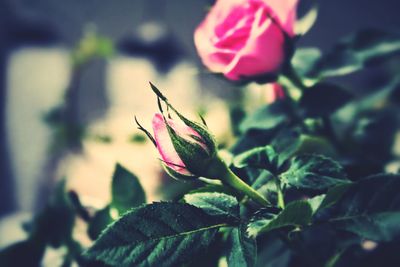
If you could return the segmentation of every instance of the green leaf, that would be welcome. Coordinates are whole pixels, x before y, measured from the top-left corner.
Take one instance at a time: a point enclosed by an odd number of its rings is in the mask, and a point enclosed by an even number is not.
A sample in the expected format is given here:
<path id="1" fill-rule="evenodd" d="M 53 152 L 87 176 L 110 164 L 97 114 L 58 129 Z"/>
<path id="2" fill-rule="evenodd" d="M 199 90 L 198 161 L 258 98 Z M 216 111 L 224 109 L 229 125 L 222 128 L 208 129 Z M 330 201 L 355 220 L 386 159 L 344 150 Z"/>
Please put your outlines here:
<path id="1" fill-rule="evenodd" d="M 233 196 L 222 193 L 214 192 L 206 192 L 202 193 L 196 193 L 186 194 L 184 197 L 184 201 L 188 204 L 192 205 L 201 209 L 208 214 L 212 216 L 220 216 L 224 218 L 232 218 L 236 220 L 239 219 L 239 204 L 236 198 Z"/>
<path id="2" fill-rule="evenodd" d="M 310 205 L 313 211 L 313 214 L 318 210 L 324 200 L 326 196 L 324 193 L 323 195 L 319 195 L 309 199 L 307 199 L 307 201 Z"/>
<path id="3" fill-rule="evenodd" d="M 75 211 L 71 203 L 65 188 L 65 180 L 61 180 L 56 186 L 54 193 L 50 198 L 44 210 L 35 217 L 32 230 L 30 234 L 35 240 L 37 239 L 46 240 L 47 243 L 56 248 L 71 241 L 73 227 L 75 222 Z"/>
<path id="4" fill-rule="evenodd" d="M 254 129 L 264 130 L 273 129 L 281 125 L 289 120 L 289 117 L 287 113 L 288 109 L 289 109 L 287 101 L 275 101 L 274 103 L 270 104 L 259 109 L 253 114 L 245 118 L 241 123 L 239 128 L 241 132 L 245 132 Z"/>
<path id="5" fill-rule="evenodd" d="M 295 53 L 291 61 L 291 63 L 293 67 L 300 76 L 305 76 L 311 69 L 315 63 L 321 56 L 321 52 L 318 48 L 308 47 L 306 48 L 300 48 L 296 49 Z"/>
<path id="6" fill-rule="evenodd" d="M 304 112 L 306 117 L 317 117 L 326 116 L 331 114 L 341 107 L 346 104 L 353 99 L 353 95 L 349 92 L 338 86 L 330 83 L 318 83 L 304 91 L 301 99 L 300 100 L 300 105 Z"/>
<path id="7" fill-rule="evenodd" d="M 296 20 L 295 29 L 295 33 L 299 35 L 303 35 L 307 33 L 312 27 L 317 19 L 318 13 L 318 6 L 315 2 L 314 4 L 310 9 L 304 16 L 299 19 Z"/>
<path id="8" fill-rule="evenodd" d="M 306 201 L 295 201 L 290 203 L 277 215 L 269 213 L 264 210 L 257 212 L 248 225 L 247 230 L 250 236 L 256 236 L 262 233 L 265 233 L 277 229 L 290 226 L 297 227 L 306 225 L 310 223 L 313 211 L 311 205 Z"/>
<path id="9" fill-rule="evenodd" d="M 271 170 L 273 173 L 277 168 L 277 164 L 278 156 L 273 147 L 268 145 L 263 147 L 257 147 L 244 152 L 234 157 L 233 161 L 233 165 L 238 168 L 250 167 Z"/>
<path id="10" fill-rule="evenodd" d="M 268 196 L 271 192 L 275 192 L 276 190 L 276 183 L 274 177 L 274 175 L 268 171 L 264 170 L 259 175 L 252 184 L 252 187 L 256 190 L 263 195 Z"/>
<path id="11" fill-rule="evenodd" d="M 113 175 L 112 182 L 112 200 L 111 205 L 117 209 L 119 214 L 121 215 L 128 210 L 132 208 L 136 207 L 145 203 L 146 201 L 145 193 L 137 177 L 129 171 L 119 164 L 117 164 Z"/>
<path id="12" fill-rule="evenodd" d="M 279 156 L 278 164 L 280 167 L 284 166 L 289 159 L 296 155 L 307 154 L 322 154 L 328 156 L 332 156 L 336 155 L 335 149 L 329 141 L 323 137 L 314 135 L 303 134 L 301 129 L 286 129 L 280 132 L 276 137 L 271 143 L 275 150 Z"/>
<path id="13" fill-rule="evenodd" d="M 340 200 L 340 199 L 346 191 L 350 188 L 351 184 L 350 183 L 348 184 L 341 184 L 329 189 L 327 193 L 318 207 L 318 211 L 328 208 L 335 204 L 336 202 Z"/>
<path id="14" fill-rule="evenodd" d="M 110 207 L 108 206 L 96 212 L 94 216 L 89 223 L 87 231 L 90 238 L 93 240 L 97 239 L 98 237 L 101 233 L 109 224 L 113 222 L 113 220 L 110 214 Z"/>
<path id="15" fill-rule="evenodd" d="M 396 134 L 398 131 L 398 115 L 396 110 L 388 108 L 387 109 L 365 112 L 361 114 L 355 119 L 351 135 L 352 139 L 359 149 L 360 157 L 364 157 L 372 161 L 380 163 L 384 163 L 392 159 L 392 152 Z"/>
<path id="16" fill-rule="evenodd" d="M 342 167 L 336 162 L 331 159 L 321 155 L 303 154 L 292 159 L 290 168 L 285 172 L 280 175 L 283 182 L 291 186 L 302 189 L 316 190 L 317 191 L 325 190 L 333 186 L 341 184 L 347 184 L 351 182 L 347 179 Z"/>
<path id="17" fill-rule="evenodd" d="M 400 51 L 400 39 L 399 35 L 378 30 L 370 29 L 362 30 L 340 42 L 328 53 L 322 57 L 319 61 L 317 61 L 307 75 L 308 77 L 318 79 L 335 76 L 346 75 L 359 70 L 369 65 L 373 65 L 377 62 L 389 58 L 393 54 Z"/>
<path id="18" fill-rule="evenodd" d="M 0 250 L 0 266 L 6 267 L 21 266 L 28 266 L 37 267 L 41 266 L 41 263 L 45 248 L 44 244 L 40 242 L 37 242 L 31 239 L 19 242 Z"/>
<path id="19" fill-rule="evenodd" d="M 256 239 L 252 238 L 247 235 L 245 226 L 241 225 L 240 227 L 233 228 L 229 233 L 227 240 L 227 250 L 228 252 L 227 257 L 228 267 L 251 267 L 255 265 L 257 254 L 257 250 Z"/>
<path id="20" fill-rule="evenodd" d="M 330 215 L 328 221 L 336 227 L 360 235 L 361 237 L 377 241 L 390 241 L 400 236 L 400 199 L 399 195 L 400 183 L 400 175 L 380 174 L 363 179 L 349 187 L 337 203 L 332 206 L 329 211 Z"/>
<path id="21" fill-rule="evenodd" d="M 202 193 L 223 193 L 229 195 L 234 195 L 235 191 L 223 185 L 213 185 L 209 184 L 195 189 L 194 189 L 188 192 L 187 194 Z"/>
<path id="22" fill-rule="evenodd" d="M 117 221 L 107 228 L 95 243 L 84 255 L 88 260 L 97 260 L 113 266 L 179 266 L 190 261 L 196 254 L 207 249 L 219 228 L 227 226 L 225 222 L 216 219 L 216 217 L 210 216 L 200 209 L 190 205 L 182 203 L 165 203 L 155 203 L 135 209 L 125 214 Z"/>
<path id="23" fill-rule="evenodd" d="M 289 267 L 293 252 L 290 248 L 287 243 L 285 243 L 279 235 L 268 235 L 268 238 L 264 238 L 260 243 L 257 255 L 257 260 L 256 267 Z"/>

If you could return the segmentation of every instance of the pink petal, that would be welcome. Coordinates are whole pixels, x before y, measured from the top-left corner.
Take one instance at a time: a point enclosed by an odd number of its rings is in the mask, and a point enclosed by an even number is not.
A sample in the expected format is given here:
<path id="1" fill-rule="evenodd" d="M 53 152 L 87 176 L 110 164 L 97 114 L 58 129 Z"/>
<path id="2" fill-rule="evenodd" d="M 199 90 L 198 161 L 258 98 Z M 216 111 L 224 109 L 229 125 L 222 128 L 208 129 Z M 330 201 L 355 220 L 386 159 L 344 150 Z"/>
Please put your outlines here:
<path id="1" fill-rule="evenodd" d="M 162 158 L 169 167 L 178 172 L 185 175 L 190 175 L 190 173 L 176 151 L 171 140 L 166 124 L 162 115 L 158 113 L 153 117 L 152 125 L 157 148 Z M 177 122 L 171 119 L 167 119 L 168 124 L 180 137 L 184 138 L 189 141 L 198 143 L 200 145 L 205 149 L 207 149 L 205 145 L 192 138 L 194 136 L 201 137 L 197 132 L 183 123 L 179 121 Z"/>
<path id="2" fill-rule="evenodd" d="M 290 36 L 294 36 L 294 26 L 296 19 L 298 0 L 262 0 L 269 6 L 270 6 L 279 19 L 282 25 L 285 30 Z"/>
<path id="3" fill-rule="evenodd" d="M 197 50 L 204 64 L 213 72 L 222 72 L 226 65 L 230 63 L 235 56 L 237 48 L 222 45 L 224 39 L 228 42 L 232 43 L 232 41 L 227 40 L 229 36 L 236 38 L 236 34 L 232 31 L 228 30 L 236 25 L 237 19 L 241 19 L 245 14 L 243 11 L 243 5 L 247 2 L 244 0 L 218 0 L 207 15 L 203 21 L 196 29 L 194 35 L 194 42 Z"/>
<path id="4" fill-rule="evenodd" d="M 190 173 L 185 167 L 185 165 L 177 153 L 174 147 L 170 137 L 164 120 L 162 114 L 155 114 L 152 121 L 153 130 L 157 148 L 162 159 L 166 165 L 181 174 L 186 175 L 190 175 Z"/>
<path id="5" fill-rule="evenodd" d="M 275 24 L 269 19 L 265 19 L 268 14 L 269 10 L 265 8 L 260 8 L 255 15 L 252 31 L 245 47 L 237 53 L 235 57 L 223 72 L 228 79 L 236 80 L 248 76 L 252 76 L 264 73 L 274 72 L 278 71 L 284 60 L 284 36 L 279 26 Z"/>

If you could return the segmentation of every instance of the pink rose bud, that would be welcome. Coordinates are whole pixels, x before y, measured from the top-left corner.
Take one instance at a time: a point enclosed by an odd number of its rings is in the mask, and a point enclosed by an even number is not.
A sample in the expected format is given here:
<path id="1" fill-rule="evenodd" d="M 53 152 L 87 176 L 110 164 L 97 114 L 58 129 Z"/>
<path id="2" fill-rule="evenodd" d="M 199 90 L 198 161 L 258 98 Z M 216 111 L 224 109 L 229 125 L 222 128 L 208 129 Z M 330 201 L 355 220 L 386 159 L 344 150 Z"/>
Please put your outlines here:
<path id="1" fill-rule="evenodd" d="M 194 41 L 198 52 L 204 64 L 213 72 L 222 73 L 229 79 L 233 80 L 248 79 L 252 77 L 259 77 L 277 74 L 288 56 L 286 50 L 288 43 L 287 41 L 294 36 L 294 25 L 296 18 L 296 9 L 298 0 L 218 0 L 212 8 L 205 19 L 197 28 L 194 35 Z"/>
<path id="2" fill-rule="evenodd" d="M 153 118 L 152 123 L 154 133 L 154 137 L 156 144 L 157 149 L 164 163 L 169 171 L 173 171 L 181 175 L 186 176 L 189 178 L 194 175 L 189 171 L 179 155 L 178 154 L 175 148 L 167 125 L 180 137 L 192 143 L 197 144 L 207 152 L 207 148 L 205 144 L 201 141 L 202 139 L 200 135 L 193 129 L 186 125 L 182 122 L 178 121 L 177 122 L 169 118 L 165 119 L 162 114 L 157 113 Z"/>
<path id="3" fill-rule="evenodd" d="M 285 97 L 285 93 L 283 88 L 280 84 L 276 83 L 271 83 L 266 85 L 266 102 L 270 104 L 278 100 L 286 98 Z"/>
<path id="4" fill-rule="evenodd" d="M 160 154 L 166 170 L 172 177 L 179 179 L 188 179 L 202 176 L 212 179 L 216 177 L 215 169 L 219 172 L 220 161 L 217 155 L 217 148 L 214 138 L 208 130 L 203 119 L 203 124 L 191 121 L 184 116 L 172 106 L 164 95 L 160 91 L 157 87 L 150 83 L 153 92 L 157 95 L 159 103 L 159 108 L 162 114 L 156 114 L 153 119 L 152 124 L 154 133 L 154 137 L 136 121 L 139 129 L 144 131 L 157 148 Z M 167 106 L 167 111 L 163 112 L 162 103 Z M 172 119 L 171 114 L 173 114 L 176 119 Z M 218 168 L 214 167 L 218 164 Z"/>
<path id="5" fill-rule="evenodd" d="M 157 87 L 150 83 L 151 88 L 158 98 L 159 109 L 161 113 L 155 114 L 152 123 L 154 133 L 154 137 L 144 128 L 141 126 L 136 117 L 135 118 L 138 128 L 146 134 L 156 147 L 161 157 L 167 172 L 174 178 L 187 180 L 199 177 L 210 179 L 218 179 L 224 184 L 248 196 L 259 203 L 264 206 L 270 206 L 269 202 L 255 190 L 244 182 L 231 171 L 222 158 L 218 156 L 216 143 L 213 137 L 209 131 L 203 118 L 202 119 L 203 124 L 196 123 L 188 119 L 184 116 L 170 104 L 168 100 Z M 171 113 L 176 115 L 177 120 L 172 119 Z M 164 112 L 163 104 L 167 106 L 167 110 Z"/>

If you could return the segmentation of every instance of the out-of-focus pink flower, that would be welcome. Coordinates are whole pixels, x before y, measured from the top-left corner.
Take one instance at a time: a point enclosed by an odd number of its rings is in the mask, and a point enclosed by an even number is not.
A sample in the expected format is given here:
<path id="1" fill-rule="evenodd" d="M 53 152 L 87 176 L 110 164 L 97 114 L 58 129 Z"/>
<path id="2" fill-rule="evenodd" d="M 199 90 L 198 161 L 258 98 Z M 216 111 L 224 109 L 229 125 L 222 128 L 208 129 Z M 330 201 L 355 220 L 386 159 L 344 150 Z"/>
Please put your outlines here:
<path id="1" fill-rule="evenodd" d="M 222 73 L 229 79 L 234 80 L 245 79 L 254 76 L 258 76 L 277 73 L 285 60 L 285 49 L 287 37 L 294 37 L 294 25 L 296 18 L 296 9 L 298 0 L 218 0 L 212 8 L 203 22 L 199 25 L 194 34 L 194 39 L 197 50 L 204 64 L 213 72 Z"/>
<path id="2" fill-rule="evenodd" d="M 283 88 L 280 84 L 276 83 L 271 83 L 266 85 L 266 102 L 268 103 L 272 103 L 280 99 L 286 98 L 285 97 L 285 93 Z"/>
<path id="3" fill-rule="evenodd" d="M 201 140 L 200 135 L 193 129 L 184 124 L 184 123 L 167 118 L 165 122 L 163 115 L 158 113 L 153 117 L 152 124 L 154 133 L 154 137 L 156 144 L 157 149 L 160 155 L 166 166 L 178 173 L 185 176 L 191 176 L 192 174 L 187 170 L 186 166 L 178 154 L 173 144 L 170 133 L 169 133 L 166 122 L 179 136 L 191 142 L 198 144 L 206 150 L 206 145 L 198 141 Z M 193 136 L 198 137 L 198 139 L 193 138 Z"/>

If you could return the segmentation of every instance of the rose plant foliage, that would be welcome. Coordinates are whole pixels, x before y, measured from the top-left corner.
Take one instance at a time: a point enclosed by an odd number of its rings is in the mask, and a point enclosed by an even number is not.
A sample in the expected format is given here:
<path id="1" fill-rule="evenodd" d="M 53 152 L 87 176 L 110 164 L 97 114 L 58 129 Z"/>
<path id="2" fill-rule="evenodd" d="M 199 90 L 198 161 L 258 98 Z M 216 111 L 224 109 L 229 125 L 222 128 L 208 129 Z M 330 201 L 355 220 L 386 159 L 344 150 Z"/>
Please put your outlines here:
<path id="1" fill-rule="evenodd" d="M 0 252 L 0 266 L 38 266 L 46 247 L 65 247 L 67 252 L 62 266 L 69 266 L 74 262 L 84 266 L 219 266 L 239 267 L 264 266 L 276 267 L 400 266 L 400 171 L 388 173 L 387 165 L 397 160 L 393 150 L 396 134 L 399 130 L 400 90 L 398 70 L 386 74 L 386 82 L 368 93 L 356 93 L 335 82 L 333 78 L 359 72 L 371 67 L 393 66 L 400 53 L 400 35 L 374 29 L 362 30 L 342 40 L 326 53 L 322 53 L 316 48 L 296 48 L 297 41 L 315 21 L 316 7 L 299 20 L 296 15 L 297 0 L 217 0 L 194 33 L 194 40 L 201 60 L 209 70 L 241 84 L 271 82 L 264 86 L 268 96 L 266 104 L 254 112 L 231 120 L 237 132 L 235 144 L 223 153 L 203 118 L 196 121 L 188 118 L 167 99 L 160 88 L 150 84 L 160 107 L 152 119 L 152 132 L 140 125 L 140 118 L 135 118 L 138 128 L 146 134 L 159 153 L 161 164 L 170 176 L 189 185 L 190 189 L 174 195 L 173 200 L 146 204 L 146 196 L 136 176 L 117 163 L 113 177 L 110 203 L 92 214 L 82 205 L 75 192 L 66 192 L 62 182 L 47 207 L 35 217 L 29 228 L 29 238 Z M 77 216 L 88 224 L 88 236 L 95 242 L 86 248 L 73 238 L 72 231 Z M 54 223 L 57 231 L 47 231 Z"/>

